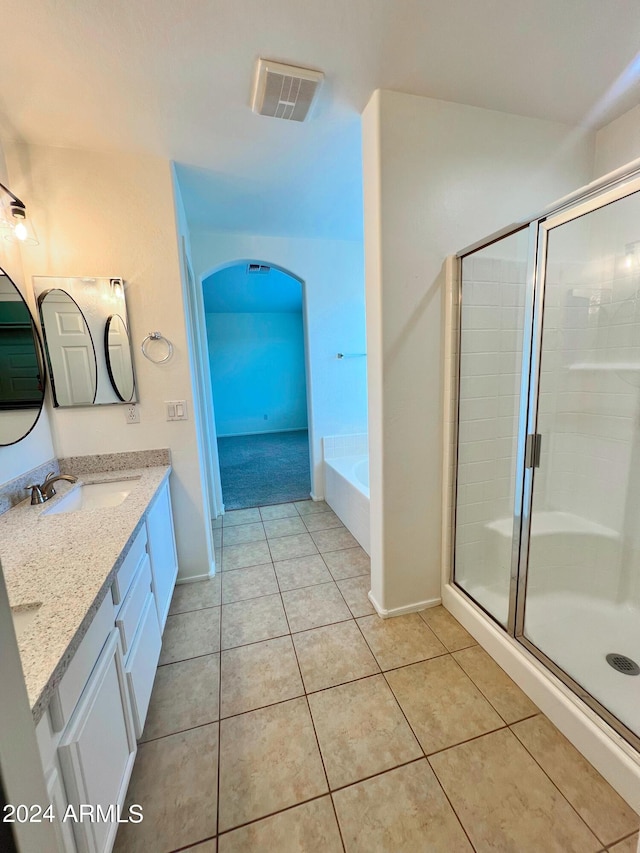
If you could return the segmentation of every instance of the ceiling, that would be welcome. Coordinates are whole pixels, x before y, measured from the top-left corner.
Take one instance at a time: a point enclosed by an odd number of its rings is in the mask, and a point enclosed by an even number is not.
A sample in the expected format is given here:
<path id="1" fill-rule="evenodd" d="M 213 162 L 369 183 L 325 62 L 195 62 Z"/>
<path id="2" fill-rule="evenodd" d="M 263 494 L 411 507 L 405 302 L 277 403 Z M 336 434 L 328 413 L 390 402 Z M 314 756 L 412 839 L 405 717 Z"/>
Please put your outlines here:
<path id="1" fill-rule="evenodd" d="M 0 135 L 48 145 L 147 152 L 178 160 L 187 213 L 193 227 L 360 240 L 362 225 L 359 115 L 375 88 L 386 88 L 572 124 L 601 125 L 640 101 L 636 67 L 615 87 L 640 47 L 640 3 L 636 0 L 290 0 L 86 0 L 80 2 L 0 0 L 3 51 L 0 93 Z M 321 69 L 327 76 L 313 115 L 303 125 L 254 115 L 248 106 L 255 61 L 260 56 Z"/>
<path id="2" fill-rule="evenodd" d="M 247 274 L 247 264 L 243 264 L 228 267 L 211 275 L 203 281 L 203 290 L 205 313 L 300 313 L 302 309 L 302 287 L 300 281 L 274 267 L 267 273 Z"/>

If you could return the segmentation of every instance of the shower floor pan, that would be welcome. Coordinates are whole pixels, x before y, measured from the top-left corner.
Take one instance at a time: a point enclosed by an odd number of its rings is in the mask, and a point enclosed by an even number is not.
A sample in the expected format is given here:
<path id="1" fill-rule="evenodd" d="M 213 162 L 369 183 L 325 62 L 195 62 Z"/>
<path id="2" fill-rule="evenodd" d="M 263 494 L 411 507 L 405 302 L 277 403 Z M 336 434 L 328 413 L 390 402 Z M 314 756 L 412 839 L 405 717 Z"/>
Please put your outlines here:
<path id="1" fill-rule="evenodd" d="M 606 660 L 607 655 L 613 653 L 625 656 L 640 664 L 640 609 L 637 605 L 598 601 L 590 597 L 563 592 L 533 595 L 528 599 L 525 620 L 525 636 L 631 730 L 640 737 L 640 676 L 633 676 L 615 670 Z"/>

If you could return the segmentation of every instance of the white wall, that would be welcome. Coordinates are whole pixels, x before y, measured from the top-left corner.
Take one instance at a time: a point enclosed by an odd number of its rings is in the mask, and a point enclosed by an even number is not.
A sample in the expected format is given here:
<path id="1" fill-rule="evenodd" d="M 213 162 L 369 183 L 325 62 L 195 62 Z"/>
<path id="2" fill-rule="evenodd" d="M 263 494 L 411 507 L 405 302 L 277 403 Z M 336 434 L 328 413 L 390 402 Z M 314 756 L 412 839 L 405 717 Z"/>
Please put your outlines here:
<path id="1" fill-rule="evenodd" d="M 213 397 L 215 402 L 218 436 L 239 435 L 277 431 L 307 429 L 307 408 L 304 351 L 304 331 L 301 312 L 281 312 L 233 313 L 221 312 L 206 314 Z"/>
<path id="2" fill-rule="evenodd" d="M 372 527 L 372 592 L 381 610 L 393 612 L 440 598 L 440 574 L 442 406 L 441 312 L 442 268 L 445 257 L 507 224 L 525 218 L 591 179 L 593 159 L 593 137 L 578 137 L 565 125 L 387 91 L 375 91 L 363 115 L 365 211 L 365 253 L 369 363 L 369 417 Z"/>
<path id="3" fill-rule="evenodd" d="M 0 448 L 0 486 L 47 461 L 55 456 L 47 412 L 44 408 L 35 427 L 27 437 L 18 443 Z M 27 301 L 32 312 L 35 313 L 33 295 L 31 287 L 25 287 L 19 247 L 0 238 L 0 266 L 11 278 Z M 18 183 L 9 179 L 3 149 L 0 144 L 0 182 L 9 187 L 16 195 L 21 196 L 17 189 Z M 29 213 L 31 211 L 30 198 L 25 194 L 24 200 Z"/>
<path id="4" fill-rule="evenodd" d="M 214 231 L 194 231 L 190 234 L 196 276 L 201 280 L 222 266 L 237 261 L 258 261 L 280 267 L 303 281 L 304 299 L 303 304 L 307 341 L 307 392 L 309 399 L 309 433 L 312 462 L 312 486 L 314 497 L 323 497 L 321 438 L 325 435 L 359 433 L 366 430 L 367 414 L 366 358 L 337 360 L 337 352 L 365 353 L 366 349 L 365 335 L 363 265 L 362 246 L 359 242 L 299 239 Z"/>
<path id="5" fill-rule="evenodd" d="M 122 405 L 50 410 L 55 448 L 58 456 L 75 455 L 170 447 L 174 469 L 172 491 L 181 577 L 208 574 L 212 564 L 211 531 L 204 497 L 194 420 L 167 423 L 164 400 L 187 399 L 188 410 L 193 411 L 190 363 L 186 345 L 185 316 L 170 162 L 158 158 L 118 153 L 103 153 L 34 146 L 16 146 L 6 151 L 12 184 L 32 202 L 33 220 L 41 245 L 21 251 L 26 282 L 34 275 L 85 276 L 122 276 L 127 284 L 127 297 L 139 399 L 140 424 L 127 425 Z M 141 357 L 140 342 L 149 331 L 158 329 L 174 343 L 174 358 L 160 367 Z"/>
<path id="6" fill-rule="evenodd" d="M 627 112 L 598 131 L 595 139 L 594 178 L 600 177 L 640 157 L 640 104 Z"/>

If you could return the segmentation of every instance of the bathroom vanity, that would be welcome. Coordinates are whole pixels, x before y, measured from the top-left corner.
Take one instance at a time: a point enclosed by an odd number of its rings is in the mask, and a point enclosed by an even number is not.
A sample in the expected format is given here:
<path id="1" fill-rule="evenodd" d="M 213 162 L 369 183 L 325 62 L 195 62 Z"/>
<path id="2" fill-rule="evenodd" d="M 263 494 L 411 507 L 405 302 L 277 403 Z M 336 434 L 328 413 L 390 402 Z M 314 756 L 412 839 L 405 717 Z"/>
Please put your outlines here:
<path id="1" fill-rule="evenodd" d="M 139 740 L 142 734 L 160 652 L 162 635 L 177 575 L 177 562 L 169 486 L 170 465 L 83 476 L 76 486 L 62 485 L 60 494 L 42 506 L 30 506 L 28 501 L 0 516 L 2 560 L 49 798 L 55 812 L 59 846 L 66 853 L 107 853 L 112 847 L 120 819 L 127 818 L 123 806 Z M 59 820 L 70 808 L 78 816 L 81 803 L 102 807 L 98 820 Z M 107 483 L 97 507 L 81 497 L 84 485 Z"/>

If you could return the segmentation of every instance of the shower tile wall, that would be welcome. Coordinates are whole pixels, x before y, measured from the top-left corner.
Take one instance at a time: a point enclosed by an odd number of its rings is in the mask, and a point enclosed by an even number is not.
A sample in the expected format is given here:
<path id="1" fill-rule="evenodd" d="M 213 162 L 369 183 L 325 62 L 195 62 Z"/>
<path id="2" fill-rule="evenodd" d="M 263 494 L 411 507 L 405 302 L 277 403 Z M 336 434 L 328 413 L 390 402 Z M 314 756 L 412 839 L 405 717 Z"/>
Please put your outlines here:
<path id="1" fill-rule="evenodd" d="M 456 580 L 502 622 L 506 621 L 510 562 L 520 377 L 524 315 L 524 294 L 526 275 L 526 262 L 487 257 L 485 249 L 482 257 L 470 256 L 463 260 L 462 343 L 460 365 L 460 402 L 459 425 L 456 557 Z M 510 237 L 512 253 L 516 254 L 515 237 Z"/>
<path id="2" fill-rule="evenodd" d="M 567 512 L 602 528 L 598 538 L 565 537 L 558 549 L 548 544 L 545 574 L 537 570 L 536 585 L 546 587 L 544 574 L 557 579 L 565 573 L 567 586 L 595 596 L 615 595 L 640 601 L 640 541 L 638 519 L 640 515 L 640 450 L 637 446 L 640 375 L 640 271 L 635 257 L 618 253 L 582 263 L 564 263 L 547 270 L 543 368 L 545 392 L 540 395 L 539 430 L 543 435 L 542 469 L 536 473 L 536 490 L 543 490 L 546 506 L 561 512 Z M 545 464 L 545 454 L 552 464 Z"/>
<path id="3" fill-rule="evenodd" d="M 538 569 L 532 585 L 540 590 L 564 575 L 568 589 L 579 589 L 595 596 L 614 594 L 640 601 L 640 510 L 640 459 L 640 451 L 630 439 L 638 432 L 640 388 L 640 357 L 640 255 L 617 254 L 589 262 L 550 264 L 546 281 L 543 374 L 546 391 L 539 396 L 539 430 L 543 435 L 543 460 L 536 474 L 536 490 L 550 511 L 565 512 L 605 528 L 603 536 L 585 539 L 581 534 L 546 539 L 545 571 Z M 512 517 L 519 385 L 526 263 L 483 257 L 467 257 L 463 265 L 463 358 L 461 366 L 456 558 L 459 565 L 474 565 L 472 585 L 480 583 L 505 591 L 511 556 L 508 519 Z M 623 560 L 619 535 L 626 517 L 626 552 Z M 499 532 L 486 526 L 500 520 Z M 553 464 L 545 464 L 545 454 L 553 456 Z M 622 369 L 602 369 L 618 364 Z"/>

